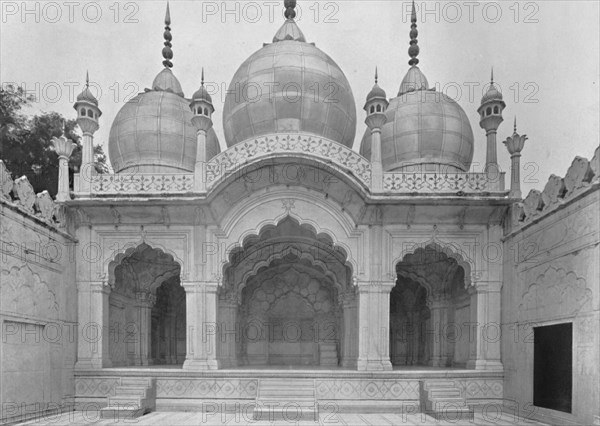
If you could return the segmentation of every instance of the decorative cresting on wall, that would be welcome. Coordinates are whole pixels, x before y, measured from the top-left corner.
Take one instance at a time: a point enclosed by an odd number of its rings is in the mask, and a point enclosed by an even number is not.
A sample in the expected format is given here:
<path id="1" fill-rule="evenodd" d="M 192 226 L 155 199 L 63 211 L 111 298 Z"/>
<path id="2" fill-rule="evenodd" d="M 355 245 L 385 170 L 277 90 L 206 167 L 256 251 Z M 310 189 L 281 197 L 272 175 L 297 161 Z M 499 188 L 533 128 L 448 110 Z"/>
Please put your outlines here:
<path id="1" fill-rule="evenodd" d="M 291 134 L 287 135 L 269 135 L 237 144 L 220 154 L 214 157 L 207 163 L 206 172 L 207 188 L 211 188 L 223 177 L 238 170 L 244 165 L 252 161 L 277 154 L 296 154 L 301 157 L 306 156 L 313 157 L 351 173 L 365 186 L 369 187 L 371 183 L 371 163 L 366 159 L 351 149 L 341 144 L 325 138 L 299 134 Z"/>
<path id="2" fill-rule="evenodd" d="M 587 304 L 591 303 L 593 295 L 591 289 L 587 287 L 586 281 L 582 278 L 577 277 L 573 271 L 568 272 L 562 268 L 558 269 L 553 266 L 549 266 L 544 272 L 538 276 L 534 283 L 530 284 L 521 297 L 522 301 L 518 309 L 519 319 L 526 320 L 535 320 L 547 316 L 547 313 L 553 311 L 559 311 L 569 316 L 578 314 Z"/>
<path id="3" fill-rule="evenodd" d="M 106 174 L 94 175 L 92 178 L 92 192 L 96 194 L 133 194 L 137 193 L 158 194 L 164 193 L 175 194 L 182 194 L 194 191 L 194 174 L 140 174 L 130 169 L 128 172 L 119 174 Z M 79 188 L 78 183 L 78 179 L 76 179 L 76 193 Z M 77 177 L 81 180 L 81 175 Z"/>
<path id="4" fill-rule="evenodd" d="M 0 199 L 4 200 L 14 205 L 27 214 L 32 215 L 51 225 L 57 225 L 64 227 L 66 220 L 64 209 L 59 204 L 55 203 L 49 193 L 45 190 L 35 195 L 34 190 L 27 177 L 23 176 L 13 181 L 11 174 L 7 169 L 2 160 L 0 160 Z"/>
<path id="5" fill-rule="evenodd" d="M 0 310 L 38 318 L 58 319 L 59 306 L 55 295 L 46 282 L 41 280 L 40 276 L 32 271 L 28 264 L 23 264 L 21 267 L 14 266 L 9 269 L 2 269 L 0 273 Z"/>
<path id="6" fill-rule="evenodd" d="M 494 179 L 485 173 L 450 173 L 446 174 L 442 173 L 424 172 L 385 172 L 383 185 L 384 191 L 403 192 L 455 193 L 460 192 L 468 193 L 497 192 L 504 191 L 504 173 L 502 173 Z"/>
<path id="7" fill-rule="evenodd" d="M 589 162 L 586 158 L 576 157 L 573 161 L 564 178 L 554 175 L 550 177 L 543 191 L 531 190 L 522 203 L 517 204 L 514 212 L 515 218 L 514 222 L 516 226 L 520 226 L 547 215 L 552 211 L 559 207 L 567 201 L 575 197 L 583 192 L 591 186 L 600 183 L 600 146 L 595 151 L 593 159 Z"/>

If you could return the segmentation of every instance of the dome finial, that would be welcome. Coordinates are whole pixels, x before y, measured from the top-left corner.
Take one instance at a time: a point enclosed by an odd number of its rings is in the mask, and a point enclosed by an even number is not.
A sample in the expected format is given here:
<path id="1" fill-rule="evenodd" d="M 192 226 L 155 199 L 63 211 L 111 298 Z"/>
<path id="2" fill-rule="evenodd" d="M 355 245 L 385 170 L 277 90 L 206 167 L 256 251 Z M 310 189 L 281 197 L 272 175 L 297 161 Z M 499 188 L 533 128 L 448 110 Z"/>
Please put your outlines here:
<path id="1" fill-rule="evenodd" d="M 204 67 L 202 67 L 201 74 L 201 86 L 204 86 Z"/>
<path id="2" fill-rule="evenodd" d="M 417 24 L 416 9 L 414 0 L 413 0 L 412 4 L 411 21 L 410 42 L 410 46 L 408 52 L 411 58 L 408 64 L 412 66 L 418 65 L 419 61 L 417 58 L 420 50 L 418 45 L 418 41 L 417 39 L 418 35 Z"/>
<path id="3" fill-rule="evenodd" d="M 376 65 L 375 74 L 375 84 L 379 83 L 378 82 L 378 69 Z"/>
<path id="4" fill-rule="evenodd" d="M 493 65 L 491 68 L 491 81 L 490 79 L 491 83 L 489 84 L 493 85 L 494 84 L 494 80 Z"/>
<path id="5" fill-rule="evenodd" d="M 170 25 L 171 23 L 170 13 L 169 2 L 167 2 L 165 18 L 165 30 L 163 35 L 165 40 L 164 45 L 162 52 L 163 58 L 164 58 L 163 65 L 168 68 L 172 68 L 174 64 L 170 61 L 173 57 L 172 44 L 171 45 L 172 38 Z"/>
<path id="6" fill-rule="evenodd" d="M 517 131 L 517 119 L 515 114 L 514 121 L 514 132 L 516 135 Z"/>
<path id="7" fill-rule="evenodd" d="M 295 8 L 296 6 L 296 0 L 284 0 L 284 5 L 286 9 L 285 14 L 286 19 L 291 20 L 293 20 L 296 16 Z"/>
<path id="8" fill-rule="evenodd" d="M 86 70 L 86 88 L 89 88 L 89 72 L 90 71 Z"/>

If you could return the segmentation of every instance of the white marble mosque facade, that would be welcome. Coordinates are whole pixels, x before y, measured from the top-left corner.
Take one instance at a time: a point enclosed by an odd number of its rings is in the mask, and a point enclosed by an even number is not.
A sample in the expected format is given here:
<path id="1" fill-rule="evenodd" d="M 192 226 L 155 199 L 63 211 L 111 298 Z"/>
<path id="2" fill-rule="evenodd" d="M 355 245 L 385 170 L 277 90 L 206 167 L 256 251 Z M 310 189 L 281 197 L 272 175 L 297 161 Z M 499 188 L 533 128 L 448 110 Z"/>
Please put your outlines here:
<path id="1" fill-rule="evenodd" d="M 483 173 L 469 172 L 475 138 L 462 108 L 452 101 L 429 96 L 428 81 L 417 66 L 416 24 L 413 19 L 409 70 L 397 97 L 390 101 L 376 83 L 365 104 L 367 127 L 360 154 L 352 150 L 356 120 L 351 89 L 327 122 L 317 125 L 306 110 L 289 109 L 275 120 L 266 106 L 226 103 L 227 150 L 219 154 L 211 117 L 215 109 L 204 85 L 188 100 L 171 70 L 170 39 L 166 39 L 165 65 L 149 92 L 138 95 L 139 111 L 125 106 L 113 123 L 109 146 L 115 174 L 76 176 L 74 192 L 69 191 L 64 161 L 57 200 L 51 200 L 47 193 L 34 194 L 25 177 L 15 180 L 1 163 L 2 269 L 2 343 L 3 419 L 98 402 L 102 403 L 127 374 L 154 375 L 157 406 L 178 407 L 208 398 L 250 400 L 256 395 L 255 369 L 291 369 L 291 377 L 302 377 L 304 368 L 315 369 L 316 394 L 320 401 L 383 401 L 400 404 L 419 401 L 419 383 L 425 376 L 451 379 L 473 405 L 488 403 L 522 414 L 532 399 L 533 347 L 527 339 L 514 338 L 513 328 L 531 331 L 532 324 L 574 322 L 573 410 L 568 414 L 542 408 L 534 413 L 538 419 L 589 424 L 598 420 L 599 372 L 600 229 L 597 222 L 600 169 L 598 149 L 591 161 L 577 157 L 563 179 L 554 175 L 542 192 L 533 191 L 521 199 L 518 158 L 527 138 L 516 132 L 505 141 L 514 162 L 509 188 L 504 186 L 505 174 L 497 172 L 496 133 L 506 105 L 493 83 L 482 101 L 480 125 L 486 130 L 487 170 Z M 257 73 L 272 71 L 272 57 L 300 51 L 317 59 L 314 68 L 302 71 L 319 75 L 319 68 L 334 61 L 306 41 L 293 19 L 293 3 L 286 1 L 287 19 L 270 44 L 252 58 L 268 65 Z M 84 136 L 83 162 L 91 164 L 93 136 L 99 125 L 100 106 L 87 88 L 74 104 Z M 456 137 L 442 129 L 403 128 L 405 107 L 420 102 L 422 114 L 435 114 L 440 102 L 446 106 L 445 129 L 458 126 L 464 131 Z M 71 156 L 64 138 L 54 139 L 61 159 Z M 166 128 L 146 128 L 146 116 L 164 119 Z M 46 338 L 58 324 L 62 334 L 54 340 Z M 321 77 L 342 79 L 343 73 L 335 66 L 332 75 Z M 238 114 L 247 109 L 251 123 Z"/>

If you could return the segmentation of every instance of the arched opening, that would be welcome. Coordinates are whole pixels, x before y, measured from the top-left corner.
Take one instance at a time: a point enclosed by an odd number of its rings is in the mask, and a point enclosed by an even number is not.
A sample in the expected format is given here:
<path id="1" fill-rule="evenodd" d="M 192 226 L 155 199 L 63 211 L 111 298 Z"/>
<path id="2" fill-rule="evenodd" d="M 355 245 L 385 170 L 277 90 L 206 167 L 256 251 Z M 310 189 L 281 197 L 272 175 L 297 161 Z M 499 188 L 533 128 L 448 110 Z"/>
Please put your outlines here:
<path id="1" fill-rule="evenodd" d="M 437 367 L 465 367 L 469 357 L 470 309 L 470 297 L 465 288 L 465 266 L 460 265 L 458 260 L 443 251 L 437 245 L 427 245 L 406 256 L 396 265 L 397 281 L 390 297 L 390 356 L 393 367 L 418 365 Z"/>
<path id="2" fill-rule="evenodd" d="M 186 356 L 186 295 L 178 277 L 174 277 L 163 282 L 158 288 L 156 292 L 156 301 L 152 309 L 151 338 L 151 357 L 154 364 L 179 365 L 183 364 Z"/>
<path id="3" fill-rule="evenodd" d="M 375 112 L 375 107 L 372 105 L 370 108 L 370 112 L 371 114 Z"/>
<path id="4" fill-rule="evenodd" d="M 317 233 L 311 226 L 301 224 L 288 216 L 275 226 L 266 226 L 259 234 L 246 238 L 242 246 L 232 252 L 224 271 L 224 286 L 219 297 L 222 331 L 236 329 L 235 343 L 224 334 L 219 340 L 221 344 L 220 353 L 222 365 L 275 366 L 300 366 L 307 365 L 333 368 L 343 363 L 348 364 L 356 357 L 354 348 L 350 347 L 350 341 L 358 341 L 352 336 L 358 330 L 343 326 L 357 313 L 341 301 L 355 298 L 351 280 L 351 270 L 344 250 L 335 246 L 329 236 Z"/>
<path id="5" fill-rule="evenodd" d="M 156 364 L 182 364 L 185 356 L 185 293 L 180 284 L 180 265 L 168 254 L 158 249 L 154 249 L 145 243 L 118 256 L 110 265 L 112 291 L 109 297 L 109 319 L 110 329 L 109 352 L 113 366 L 149 365 Z"/>
<path id="6" fill-rule="evenodd" d="M 498 114 L 499 112 L 499 108 L 500 107 L 496 106 L 494 108 L 494 114 Z"/>
<path id="7" fill-rule="evenodd" d="M 489 116 L 490 115 L 492 111 L 491 107 L 488 107 L 486 110 L 486 116 Z"/>
<path id="8" fill-rule="evenodd" d="M 377 112 L 381 112 L 382 108 L 382 106 L 381 105 L 377 105 Z"/>

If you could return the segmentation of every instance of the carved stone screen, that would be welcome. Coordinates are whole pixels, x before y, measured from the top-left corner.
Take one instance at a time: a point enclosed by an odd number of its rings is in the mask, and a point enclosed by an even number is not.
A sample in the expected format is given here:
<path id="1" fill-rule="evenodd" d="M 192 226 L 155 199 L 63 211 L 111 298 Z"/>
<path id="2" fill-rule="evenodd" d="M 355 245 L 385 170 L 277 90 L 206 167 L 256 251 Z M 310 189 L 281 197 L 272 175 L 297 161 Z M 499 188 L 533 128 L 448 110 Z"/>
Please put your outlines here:
<path id="1" fill-rule="evenodd" d="M 571 413 L 572 407 L 572 322 L 534 328 L 534 405 L 540 407 Z"/>

